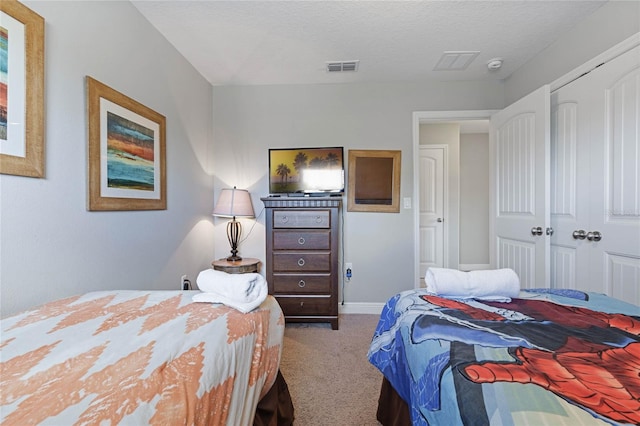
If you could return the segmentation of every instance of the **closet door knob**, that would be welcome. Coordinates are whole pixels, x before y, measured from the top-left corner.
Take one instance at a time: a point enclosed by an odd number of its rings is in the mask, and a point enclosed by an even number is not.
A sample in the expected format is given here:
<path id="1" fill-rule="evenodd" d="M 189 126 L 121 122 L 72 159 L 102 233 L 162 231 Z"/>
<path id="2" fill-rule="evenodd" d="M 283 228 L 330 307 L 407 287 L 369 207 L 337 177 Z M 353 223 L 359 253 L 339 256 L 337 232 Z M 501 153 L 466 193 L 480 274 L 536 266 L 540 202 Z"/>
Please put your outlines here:
<path id="1" fill-rule="evenodd" d="M 585 230 L 579 229 L 581 230 L 574 230 L 572 235 L 574 239 L 578 239 L 583 240 L 587 237 L 587 233 Z"/>
<path id="2" fill-rule="evenodd" d="M 531 230 L 531 234 L 534 236 L 541 236 L 543 233 L 542 227 L 538 227 L 540 226 L 536 227 L 532 227 Z"/>
<path id="3" fill-rule="evenodd" d="M 600 241 L 602 238 L 602 234 L 598 231 L 591 231 L 587 233 L 586 238 L 590 241 Z"/>
<path id="4" fill-rule="evenodd" d="M 437 218 L 436 221 L 440 223 L 443 222 L 443 218 Z"/>

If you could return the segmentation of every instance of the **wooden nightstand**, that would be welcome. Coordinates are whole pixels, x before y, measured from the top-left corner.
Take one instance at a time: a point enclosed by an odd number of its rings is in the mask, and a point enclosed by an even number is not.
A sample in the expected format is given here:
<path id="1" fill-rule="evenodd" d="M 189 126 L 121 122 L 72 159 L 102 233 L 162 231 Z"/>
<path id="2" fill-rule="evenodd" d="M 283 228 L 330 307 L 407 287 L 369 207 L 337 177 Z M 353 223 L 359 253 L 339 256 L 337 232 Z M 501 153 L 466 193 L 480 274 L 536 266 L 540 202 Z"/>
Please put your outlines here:
<path id="1" fill-rule="evenodd" d="M 234 274 L 249 273 L 257 273 L 259 268 L 260 260 L 255 258 L 244 258 L 239 261 L 229 261 L 225 259 L 216 260 L 211 263 L 212 267 L 216 270 Z"/>

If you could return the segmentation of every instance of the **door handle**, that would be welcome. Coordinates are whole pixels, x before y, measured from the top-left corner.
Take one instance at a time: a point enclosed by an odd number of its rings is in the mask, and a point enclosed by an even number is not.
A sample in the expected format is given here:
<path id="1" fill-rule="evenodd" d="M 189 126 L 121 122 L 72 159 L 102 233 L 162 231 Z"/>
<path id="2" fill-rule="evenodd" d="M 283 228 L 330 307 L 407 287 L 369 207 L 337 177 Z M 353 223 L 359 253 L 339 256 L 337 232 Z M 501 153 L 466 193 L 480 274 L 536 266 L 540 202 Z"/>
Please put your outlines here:
<path id="1" fill-rule="evenodd" d="M 587 232 L 585 230 L 579 229 L 581 230 L 574 230 L 572 234 L 573 238 L 576 239 L 584 240 L 587 236 Z"/>
<path id="2" fill-rule="evenodd" d="M 437 218 L 436 221 L 440 223 L 444 221 L 443 218 Z"/>
<path id="3" fill-rule="evenodd" d="M 537 227 L 532 227 L 531 230 L 531 234 L 534 236 L 540 236 L 543 234 L 543 230 L 541 226 L 540 228 L 539 226 Z"/>
<path id="4" fill-rule="evenodd" d="M 586 238 L 590 241 L 600 241 L 602 238 L 602 234 L 598 231 L 590 231 L 586 234 Z"/>
<path id="5" fill-rule="evenodd" d="M 546 235 L 551 236 L 553 235 L 554 231 L 555 230 L 551 227 L 547 227 L 546 230 Z"/>

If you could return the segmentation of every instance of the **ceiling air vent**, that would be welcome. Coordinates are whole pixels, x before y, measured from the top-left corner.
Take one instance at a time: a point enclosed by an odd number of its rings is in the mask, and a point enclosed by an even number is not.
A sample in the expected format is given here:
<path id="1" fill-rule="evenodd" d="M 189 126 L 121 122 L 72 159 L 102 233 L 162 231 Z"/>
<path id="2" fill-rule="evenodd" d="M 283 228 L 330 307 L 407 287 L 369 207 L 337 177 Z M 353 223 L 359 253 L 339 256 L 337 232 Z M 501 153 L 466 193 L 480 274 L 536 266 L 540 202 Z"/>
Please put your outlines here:
<path id="1" fill-rule="evenodd" d="M 356 71 L 358 70 L 359 60 L 355 60 L 353 61 L 338 61 L 326 62 L 326 68 L 327 72 L 337 72 Z"/>
<path id="2" fill-rule="evenodd" d="M 445 51 L 436 65 L 434 69 L 436 71 L 459 71 L 464 70 L 473 62 L 480 52 L 478 51 Z"/>

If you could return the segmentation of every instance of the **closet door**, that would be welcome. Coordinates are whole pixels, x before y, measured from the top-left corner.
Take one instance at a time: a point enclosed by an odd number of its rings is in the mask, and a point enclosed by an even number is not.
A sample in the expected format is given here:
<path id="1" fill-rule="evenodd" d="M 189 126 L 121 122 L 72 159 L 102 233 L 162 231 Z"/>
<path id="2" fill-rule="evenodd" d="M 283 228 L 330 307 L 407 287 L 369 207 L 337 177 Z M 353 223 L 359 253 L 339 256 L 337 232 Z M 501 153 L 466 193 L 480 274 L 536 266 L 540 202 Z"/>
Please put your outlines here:
<path id="1" fill-rule="evenodd" d="M 592 253 L 590 257 L 591 273 L 595 282 L 589 286 L 596 291 L 601 291 L 614 297 L 640 305 L 640 46 L 632 50 L 593 71 L 592 82 L 598 93 L 592 112 L 593 134 L 591 141 L 591 161 L 592 177 L 591 186 L 596 196 L 591 200 L 590 213 L 590 226 L 587 240 L 591 239 Z M 601 240 L 596 240 L 595 232 L 601 233 Z"/>
<path id="2" fill-rule="evenodd" d="M 640 47 L 636 47 L 555 92 L 552 97 L 552 217 L 552 225 L 556 231 L 552 239 L 551 274 L 553 287 L 573 288 L 604 293 L 640 305 L 640 133 Z"/>
<path id="3" fill-rule="evenodd" d="M 492 116 L 490 130 L 492 183 L 492 213 L 494 238 L 491 242 L 491 264 L 499 268 L 512 268 L 519 276 L 522 288 L 549 287 L 549 238 L 546 233 L 550 225 L 549 208 L 550 95 L 548 86 L 544 86 Z"/>
<path id="4" fill-rule="evenodd" d="M 591 121 L 587 106 L 595 100 L 595 92 L 589 89 L 589 84 L 586 80 L 580 79 L 551 94 L 551 195 L 550 199 L 551 225 L 554 231 L 551 240 L 550 270 L 551 288 L 584 289 L 585 284 L 589 279 L 589 261 L 590 245 L 586 235 L 590 228 L 590 219 L 589 215 L 591 198 L 595 196 L 591 187 L 590 141 Z"/>

